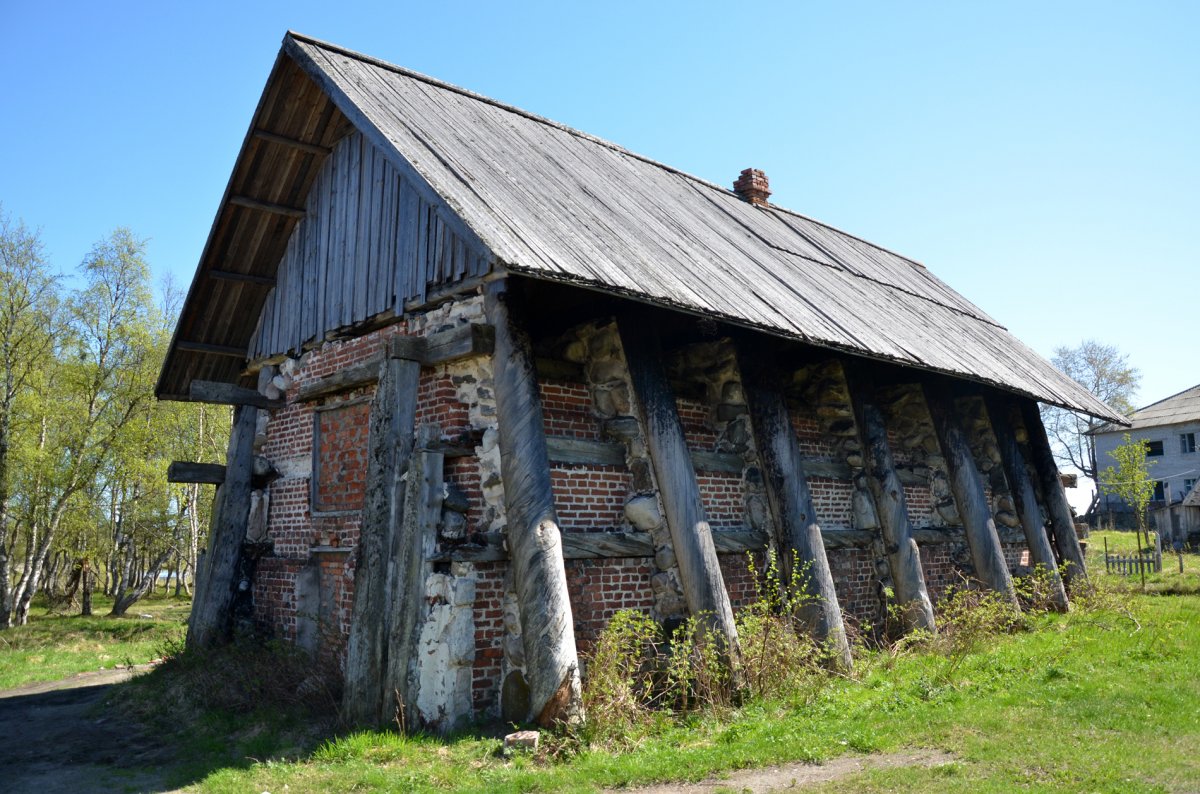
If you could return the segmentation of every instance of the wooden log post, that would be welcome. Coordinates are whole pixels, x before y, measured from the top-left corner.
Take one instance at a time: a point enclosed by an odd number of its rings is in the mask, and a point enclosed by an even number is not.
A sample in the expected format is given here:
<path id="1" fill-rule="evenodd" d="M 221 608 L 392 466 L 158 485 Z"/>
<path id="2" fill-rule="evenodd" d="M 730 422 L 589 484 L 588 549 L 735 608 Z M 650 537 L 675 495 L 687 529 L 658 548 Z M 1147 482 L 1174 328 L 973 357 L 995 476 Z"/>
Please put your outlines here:
<path id="1" fill-rule="evenodd" d="M 991 427 L 996 438 L 1009 488 L 1022 526 L 1032 562 L 1046 571 L 1051 589 L 1049 597 L 1056 611 L 1065 612 L 1069 610 L 1069 601 L 1058 568 L 1056 558 L 1044 525 L 1034 486 L 1012 426 L 1011 417 L 1012 404 L 995 393 L 988 393 L 984 399 Z"/>
<path id="2" fill-rule="evenodd" d="M 1049 516 L 1054 544 L 1059 556 L 1061 570 L 1068 586 L 1086 580 L 1087 574 L 1083 553 L 1076 534 L 1073 514 L 1060 478 L 1058 469 L 1036 402 L 1024 399 L 1019 407 L 1029 445 L 1031 461 L 1038 476 Z"/>
<path id="3" fill-rule="evenodd" d="M 914 539 L 905 496 L 888 439 L 886 423 L 882 412 L 875 403 L 874 391 L 866 375 L 857 366 L 846 364 L 844 369 L 858 433 L 865 455 L 868 488 L 874 500 L 895 592 L 906 630 L 919 629 L 934 631 L 936 626 L 932 605 L 924 578 L 918 547 Z"/>
<path id="4" fill-rule="evenodd" d="M 390 615 L 394 606 L 395 563 L 392 557 L 400 542 L 404 492 L 402 480 L 412 451 L 420 364 L 412 360 L 388 359 L 384 364 L 371 406 L 369 433 L 369 452 L 365 502 L 355 572 L 355 596 L 347 647 L 342 712 L 342 719 L 349 725 L 376 726 L 390 722 L 397 706 L 395 693 L 384 690 L 385 672 L 388 668 Z"/>
<path id="5" fill-rule="evenodd" d="M 251 503 L 253 464 L 253 451 L 258 409 L 243 404 L 235 409 L 232 429 L 228 446 L 224 480 L 218 490 L 206 553 L 196 579 L 196 590 L 189 619 L 186 643 L 189 650 L 211 647 L 226 640 L 230 631 L 231 608 L 237 583 L 238 562 L 246 534 Z"/>
<path id="6" fill-rule="evenodd" d="M 805 600 L 798 616 L 805 622 L 816 640 L 826 648 L 834 665 L 844 670 L 852 669 L 852 658 L 834 583 L 802 460 L 802 453 L 788 414 L 781 385 L 762 362 L 739 349 L 738 364 L 743 380 L 757 452 L 762 465 L 768 498 L 779 534 L 780 563 L 785 587 L 791 587 L 797 571 L 804 571 L 799 580 L 804 592 L 791 594 Z"/>
<path id="7" fill-rule="evenodd" d="M 972 455 L 968 440 L 953 403 L 953 397 L 942 385 L 924 385 L 923 390 L 938 441 L 946 461 L 952 491 L 958 512 L 963 524 L 976 578 L 985 586 L 1003 595 L 1015 607 L 1019 607 L 1010 572 L 1004 557 L 993 515 L 987 501 L 983 481 Z"/>
<path id="8" fill-rule="evenodd" d="M 635 402 L 642 418 L 648 452 L 658 487 L 686 601 L 691 615 L 698 616 L 724 640 L 724 650 L 736 687 L 740 681 L 740 655 L 733 611 L 723 578 L 675 400 L 663 364 L 663 353 L 657 327 L 643 314 L 622 316 L 616 323 L 625 355 Z"/>
<path id="9" fill-rule="evenodd" d="M 412 453 L 407 470 L 399 531 L 393 533 L 388 562 L 388 580 L 386 589 L 390 611 L 384 618 L 387 657 L 382 676 L 381 695 L 385 704 L 403 702 L 407 729 L 414 730 L 421 727 L 416 705 L 418 690 L 414 664 L 422 614 L 425 608 L 425 582 L 432 569 L 430 560 L 435 550 L 437 526 L 440 519 L 443 490 L 443 454 L 428 449 L 440 439 L 440 427 L 432 425 L 422 425 L 418 432 L 417 448 Z"/>
<path id="10" fill-rule="evenodd" d="M 501 474 L 504 489 L 508 543 L 519 611 L 529 693 L 530 717 L 541 726 L 582 721 L 583 715 L 580 673 L 561 539 L 554 503 L 538 383 L 530 341 L 519 306 L 515 306 L 507 281 L 496 281 L 485 286 L 485 311 L 495 330 L 493 359 L 498 441 L 501 452 Z"/>

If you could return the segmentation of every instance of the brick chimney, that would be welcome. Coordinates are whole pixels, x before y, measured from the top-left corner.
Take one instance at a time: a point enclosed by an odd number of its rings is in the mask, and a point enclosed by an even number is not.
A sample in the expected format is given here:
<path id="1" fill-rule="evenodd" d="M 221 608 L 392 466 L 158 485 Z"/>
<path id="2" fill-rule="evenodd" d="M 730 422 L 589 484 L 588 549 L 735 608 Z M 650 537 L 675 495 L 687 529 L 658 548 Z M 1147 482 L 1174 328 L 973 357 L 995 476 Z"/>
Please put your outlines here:
<path id="1" fill-rule="evenodd" d="M 763 170 L 747 168 L 743 170 L 733 186 L 734 191 L 745 200 L 756 205 L 767 205 L 767 200 L 771 193 L 769 189 L 769 182 Z"/>

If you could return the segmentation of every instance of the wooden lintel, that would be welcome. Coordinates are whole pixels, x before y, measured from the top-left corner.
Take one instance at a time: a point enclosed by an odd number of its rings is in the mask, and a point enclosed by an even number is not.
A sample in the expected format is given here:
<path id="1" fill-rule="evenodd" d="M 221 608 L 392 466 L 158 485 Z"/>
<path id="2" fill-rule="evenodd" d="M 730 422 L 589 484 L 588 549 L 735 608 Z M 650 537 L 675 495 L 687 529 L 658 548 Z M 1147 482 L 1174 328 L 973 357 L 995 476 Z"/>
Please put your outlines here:
<path id="1" fill-rule="evenodd" d="M 177 483 L 221 484 L 226 480 L 226 466 L 222 464 L 175 461 L 168 466 L 168 482 Z"/>
<path id="2" fill-rule="evenodd" d="M 276 410 L 286 403 L 282 400 L 272 400 L 255 390 L 224 382 L 196 380 L 191 382 L 189 390 L 189 396 L 192 401 L 215 404 L 234 405 L 247 405 L 270 410 Z"/>
<path id="3" fill-rule="evenodd" d="M 275 277 L 250 274 L 246 274 L 225 270 L 213 269 L 204 272 L 208 277 L 214 279 L 239 282 L 266 287 L 273 287 L 276 282 Z"/>
<path id="4" fill-rule="evenodd" d="M 399 335 L 391 340 L 389 352 L 390 357 L 417 361 L 426 366 L 448 363 L 479 355 L 490 355 L 494 348 L 494 327 L 483 323 L 470 323 L 422 337 Z"/>
<path id="5" fill-rule="evenodd" d="M 302 384 L 297 391 L 296 402 L 310 402 L 334 394 L 349 391 L 378 383 L 382 361 L 381 356 L 374 356 L 361 363 L 333 373 L 325 377 Z"/>
<path id="6" fill-rule="evenodd" d="M 216 355 L 241 359 L 246 359 L 246 349 L 232 346 L 185 340 L 176 340 L 175 348 L 181 351 Z"/>
<path id="7" fill-rule="evenodd" d="M 653 541 L 646 532 L 595 532 L 566 528 L 562 533 L 563 559 L 648 558 L 654 555 Z M 444 549 L 431 557 L 433 562 L 477 562 L 500 561 L 508 559 L 503 533 L 489 533 L 482 537 L 482 544 L 472 544 Z M 765 532 L 745 528 L 739 529 L 712 530 L 713 544 L 719 554 L 741 554 L 767 549 L 767 537 Z M 874 531 L 823 527 L 821 532 L 824 549 L 831 551 L 870 547 L 877 536 Z M 920 546 L 965 543 L 965 531 L 960 527 L 930 527 L 913 529 L 912 537 Z M 1002 543 L 1019 544 L 1025 541 L 1020 530 L 1005 528 L 1000 533 Z"/>
<path id="8" fill-rule="evenodd" d="M 287 146 L 313 154 L 324 156 L 331 152 L 331 148 L 317 144 L 308 142 L 271 132 L 257 127 L 253 133 L 254 137 L 262 140 Z"/>
<path id="9" fill-rule="evenodd" d="M 238 195 L 229 197 L 229 203 L 234 205 L 256 210 L 282 215 L 293 218 L 303 218 L 307 212 L 303 209 Z"/>

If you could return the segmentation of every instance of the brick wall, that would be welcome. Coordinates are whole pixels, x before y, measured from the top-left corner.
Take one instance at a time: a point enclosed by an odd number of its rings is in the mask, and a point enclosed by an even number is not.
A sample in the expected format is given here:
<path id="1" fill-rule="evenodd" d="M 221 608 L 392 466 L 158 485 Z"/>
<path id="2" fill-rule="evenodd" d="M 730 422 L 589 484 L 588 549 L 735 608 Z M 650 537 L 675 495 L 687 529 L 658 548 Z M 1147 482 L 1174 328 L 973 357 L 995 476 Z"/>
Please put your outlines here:
<path id="1" fill-rule="evenodd" d="M 364 399 L 344 400 L 329 402 L 316 412 L 316 426 L 319 443 L 314 462 L 315 492 L 315 510 L 330 511 L 361 510 L 365 494 L 370 410 L 370 403 Z"/>
<path id="2" fill-rule="evenodd" d="M 837 596 L 847 622 L 859 626 L 866 624 L 877 625 L 881 616 L 878 581 L 875 569 L 873 553 L 870 548 L 833 549 L 827 553 Z"/>
<path id="3" fill-rule="evenodd" d="M 474 611 L 476 649 L 472 680 L 473 701 L 476 711 L 483 713 L 491 712 L 497 704 L 500 686 L 503 655 L 502 643 L 504 634 L 503 608 L 507 562 L 492 562 L 476 564 L 475 606 Z"/>
<path id="4" fill-rule="evenodd" d="M 578 651 L 586 656 L 592 652 L 597 638 L 614 614 L 624 608 L 648 613 L 654 606 L 655 600 L 650 584 L 650 577 L 654 572 L 650 560 L 638 558 L 618 558 L 597 560 L 568 560 L 565 565 Z"/>

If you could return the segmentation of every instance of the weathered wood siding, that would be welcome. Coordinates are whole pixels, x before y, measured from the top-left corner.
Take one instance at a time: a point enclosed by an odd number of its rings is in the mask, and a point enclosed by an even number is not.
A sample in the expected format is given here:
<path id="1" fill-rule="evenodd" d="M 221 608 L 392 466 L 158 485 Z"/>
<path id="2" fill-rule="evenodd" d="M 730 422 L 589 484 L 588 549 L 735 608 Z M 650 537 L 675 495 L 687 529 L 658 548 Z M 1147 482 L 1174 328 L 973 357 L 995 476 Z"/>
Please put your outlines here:
<path id="1" fill-rule="evenodd" d="M 460 237 L 438 210 L 357 131 L 340 141 L 326 160 L 309 194 L 306 214 L 294 230 L 277 271 L 276 284 L 268 296 L 249 350 L 251 359 L 299 350 L 304 344 L 323 337 L 329 331 L 359 323 L 387 311 L 402 315 L 404 302 L 425 299 L 428 287 L 452 283 L 488 272 L 491 255 Z"/>

